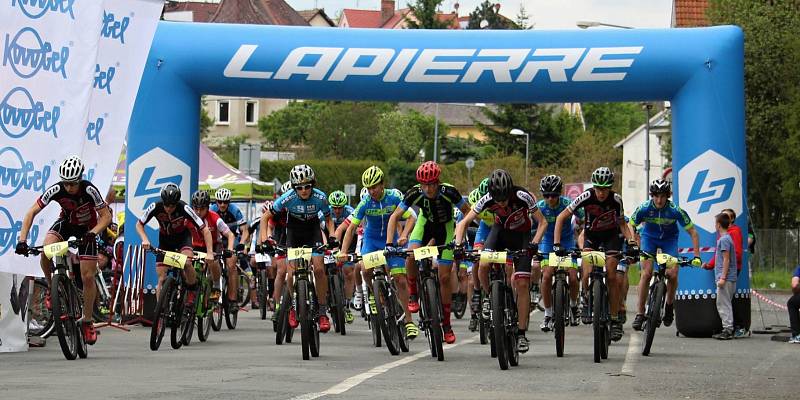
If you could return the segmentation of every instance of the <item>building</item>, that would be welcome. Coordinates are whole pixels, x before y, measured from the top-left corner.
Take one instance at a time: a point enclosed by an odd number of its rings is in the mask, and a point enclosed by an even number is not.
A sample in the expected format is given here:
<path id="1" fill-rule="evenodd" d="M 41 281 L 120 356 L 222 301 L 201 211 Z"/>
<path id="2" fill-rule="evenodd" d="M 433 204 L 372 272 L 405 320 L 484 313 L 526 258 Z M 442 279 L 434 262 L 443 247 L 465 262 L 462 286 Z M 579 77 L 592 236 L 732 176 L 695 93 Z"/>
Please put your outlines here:
<path id="1" fill-rule="evenodd" d="M 193 1 L 180 1 L 168 0 L 165 4 L 163 12 L 163 19 L 169 21 L 194 22 L 208 22 L 216 11 L 219 4 L 219 0 Z"/>
<path id="2" fill-rule="evenodd" d="M 622 171 L 614 171 L 618 174 L 621 172 L 621 193 L 626 215 L 630 215 L 638 205 L 648 199 L 649 184 L 645 169 L 646 157 L 648 153 L 646 140 L 648 128 L 646 124 L 642 124 L 622 140 L 614 145 L 614 148 L 623 148 L 623 158 Z M 649 158 L 650 164 L 649 181 L 661 178 L 665 169 L 669 167 L 671 161 L 663 155 L 663 140 L 671 140 L 671 136 L 664 136 L 671 131 L 670 118 L 670 109 L 666 108 L 655 113 L 649 120 Z M 666 178 L 671 180 L 671 175 Z"/>
<path id="3" fill-rule="evenodd" d="M 366 28 L 389 29 L 407 29 L 407 19 L 415 19 L 409 8 L 397 9 L 395 0 L 380 0 L 380 10 L 344 9 L 337 25 L 340 28 Z M 437 14 L 437 18 L 441 21 L 449 21 L 451 26 L 447 29 L 461 29 L 457 12 Z"/>
<path id="4" fill-rule="evenodd" d="M 673 0 L 672 27 L 699 27 L 708 26 L 711 24 L 705 14 L 708 7 L 708 0 Z"/>
<path id="5" fill-rule="evenodd" d="M 313 27 L 336 27 L 337 24 L 325 13 L 324 9 L 313 9 L 309 10 L 302 10 L 297 12 Z"/>
<path id="6" fill-rule="evenodd" d="M 438 110 L 439 119 L 450 127 L 449 136 L 453 137 L 466 138 L 471 137 L 482 142 L 486 136 L 475 126 L 475 121 L 492 126 L 492 122 L 483 112 L 484 108 L 493 106 L 478 103 L 474 104 L 444 103 L 438 103 Z M 437 103 L 399 103 L 399 107 L 401 111 L 413 110 L 426 115 L 435 116 Z"/>

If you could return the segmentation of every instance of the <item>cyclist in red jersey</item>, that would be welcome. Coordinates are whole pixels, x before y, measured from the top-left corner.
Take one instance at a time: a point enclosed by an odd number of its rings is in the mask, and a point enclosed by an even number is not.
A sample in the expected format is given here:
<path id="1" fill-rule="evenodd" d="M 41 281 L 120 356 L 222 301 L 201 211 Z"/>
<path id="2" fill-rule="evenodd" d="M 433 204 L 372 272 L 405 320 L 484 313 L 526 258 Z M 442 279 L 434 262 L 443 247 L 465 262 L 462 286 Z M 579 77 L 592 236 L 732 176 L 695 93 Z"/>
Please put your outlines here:
<path id="1" fill-rule="evenodd" d="M 62 162 L 59 168 L 61 181 L 49 187 L 37 200 L 24 217 L 16 250 L 17 254 L 28 254 L 27 237 L 34 217 L 52 202 L 57 202 L 62 208 L 59 218 L 51 227 L 44 240 L 44 245 L 60 242 L 72 237 L 83 239 L 79 251 L 81 277 L 83 285 L 84 311 L 82 327 L 87 344 L 94 344 L 98 338 L 92 322 L 92 315 L 97 291 L 94 280 L 97 269 L 97 247 L 96 236 L 105 230 L 111 222 L 112 218 L 106 203 L 99 191 L 91 182 L 83 179 L 84 166 L 79 156 L 70 156 Z M 51 280 L 52 261 L 42 254 L 40 264 L 49 285 Z M 49 309 L 49 291 L 46 298 L 46 304 Z"/>
<path id="2" fill-rule="evenodd" d="M 210 202 L 210 197 L 208 192 L 200 190 L 193 194 L 191 201 L 191 205 L 196 214 L 203 220 L 211 233 L 212 243 L 212 247 L 216 253 L 222 251 L 222 236 L 227 237 L 227 250 L 232 252 L 234 247 L 235 236 L 223 219 L 216 213 L 209 210 Z M 221 291 L 219 286 L 220 282 L 221 269 L 219 264 L 216 260 L 208 264 L 211 271 L 212 277 L 212 290 L 210 299 L 215 301 L 219 299 Z M 205 245 L 203 236 L 193 225 L 187 221 L 186 224 L 190 229 L 192 234 L 192 246 L 195 251 L 205 252 Z M 235 257 L 231 256 L 225 261 L 228 268 L 229 275 L 228 279 L 236 279 L 237 275 L 235 267 Z"/>

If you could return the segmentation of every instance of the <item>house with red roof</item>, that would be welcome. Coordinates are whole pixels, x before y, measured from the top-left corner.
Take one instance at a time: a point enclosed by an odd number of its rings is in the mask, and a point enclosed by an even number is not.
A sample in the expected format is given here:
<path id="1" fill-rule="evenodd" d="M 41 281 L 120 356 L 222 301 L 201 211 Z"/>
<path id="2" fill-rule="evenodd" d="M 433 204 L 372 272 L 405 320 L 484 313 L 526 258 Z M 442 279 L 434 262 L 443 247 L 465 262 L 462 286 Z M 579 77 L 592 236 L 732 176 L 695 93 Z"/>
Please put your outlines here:
<path id="1" fill-rule="evenodd" d="M 367 28 L 390 29 L 407 29 L 407 19 L 414 19 L 413 14 L 409 8 L 397 9 L 395 0 L 380 0 L 381 10 L 343 9 L 343 10 L 337 26 L 341 28 Z M 437 18 L 441 21 L 450 22 L 450 27 L 447 29 L 461 29 L 457 12 L 451 13 L 441 13 L 437 14 Z"/>

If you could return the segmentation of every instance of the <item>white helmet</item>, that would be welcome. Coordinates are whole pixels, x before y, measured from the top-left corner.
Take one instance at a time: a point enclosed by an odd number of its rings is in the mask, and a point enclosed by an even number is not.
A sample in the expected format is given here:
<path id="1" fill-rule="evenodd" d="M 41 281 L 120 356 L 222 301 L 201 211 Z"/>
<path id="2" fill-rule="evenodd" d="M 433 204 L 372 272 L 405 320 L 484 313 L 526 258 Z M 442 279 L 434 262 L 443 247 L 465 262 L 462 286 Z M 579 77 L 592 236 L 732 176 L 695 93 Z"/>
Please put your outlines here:
<path id="1" fill-rule="evenodd" d="M 225 188 L 221 188 L 216 191 L 215 195 L 215 199 L 218 201 L 230 201 L 231 197 L 231 192 L 229 189 Z"/>
<path id="2" fill-rule="evenodd" d="M 282 185 L 280 190 L 281 194 L 285 193 L 292 189 L 292 185 L 291 181 L 287 181 Z"/>
<path id="3" fill-rule="evenodd" d="M 81 180 L 84 170 L 84 165 L 81 160 L 79 156 L 73 155 L 66 158 L 61 164 L 59 168 L 59 174 L 62 181 L 71 182 L 76 182 Z"/>
<path id="4" fill-rule="evenodd" d="M 293 167 L 290 172 L 290 181 L 293 186 L 309 183 L 314 183 L 315 179 L 315 174 L 312 168 L 305 164 L 301 164 Z"/>
<path id="5" fill-rule="evenodd" d="M 362 187 L 360 194 L 360 198 L 363 199 L 369 197 L 369 192 L 367 187 Z"/>

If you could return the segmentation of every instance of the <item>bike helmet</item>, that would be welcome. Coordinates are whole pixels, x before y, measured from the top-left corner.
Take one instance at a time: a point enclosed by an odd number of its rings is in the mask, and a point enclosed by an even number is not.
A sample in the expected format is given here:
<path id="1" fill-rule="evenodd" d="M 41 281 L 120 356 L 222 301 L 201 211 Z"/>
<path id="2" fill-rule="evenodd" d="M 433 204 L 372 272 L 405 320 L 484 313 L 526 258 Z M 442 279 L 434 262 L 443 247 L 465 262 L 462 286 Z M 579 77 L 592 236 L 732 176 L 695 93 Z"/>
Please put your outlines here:
<path id="1" fill-rule="evenodd" d="M 614 182 L 614 174 L 609 168 L 605 167 L 598 167 L 592 174 L 591 178 L 591 182 L 593 186 L 600 187 L 611 187 Z"/>
<path id="2" fill-rule="evenodd" d="M 360 198 L 363 199 L 369 197 L 369 192 L 367 187 L 362 187 L 361 191 L 360 192 Z"/>
<path id="3" fill-rule="evenodd" d="M 210 197 L 207 191 L 201 190 L 197 190 L 192 196 L 191 200 L 191 204 L 193 208 L 201 208 L 208 207 L 210 203 Z"/>
<path id="4" fill-rule="evenodd" d="M 500 201 L 507 200 L 513 188 L 513 181 L 511 176 L 506 170 L 498 169 L 493 171 L 489 178 L 489 192 L 494 200 Z"/>
<path id="5" fill-rule="evenodd" d="M 226 188 L 221 188 L 216 191 L 215 196 L 216 201 L 230 201 L 232 195 L 230 190 Z"/>
<path id="6" fill-rule="evenodd" d="M 488 193 L 489 183 L 489 178 L 484 178 L 480 183 L 478 187 L 479 192 L 481 197 L 487 194 Z"/>
<path id="7" fill-rule="evenodd" d="M 365 187 L 371 187 L 378 184 L 382 182 L 384 177 L 383 171 L 377 166 L 371 166 L 363 172 L 362 177 L 362 185 Z"/>
<path id="8" fill-rule="evenodd" d="M 331 207 L 344 207 L 348 202 L 347 195 L 342 191 L 337 190 L 331 193 L 328 197 L 328 201 Z"/>
<path id="9" fill-rule="evenodd" d="M 169 183 L 163 187 L 160 194 L 162 201 L 165 205 L 176 205 L 180 201 L 181 197 L 181 190 L 177 185 L 173 183 Z"/>
<path id="10" fill-rule="evenodd" d="M 649 188 L 650 195 L 660 194 L 664 194 L 671 195 L 671 185 L 668 181 L 661 179 L 657 179 L 652 182 Z"/>
<path id="11" fill-rule="evenodd" d="M 547 175 L 541 179 L 540 184 L 540 189 L 543 195 L 549 195 L 554 195 L 552 194 L 560 195 L 562 191 L 563 185 L 562 179 L 556 175 Z"/>
<path id="12" fill-rule="evenodd" d="M 293 186 L 303 185 L 309 183 L 313 184 L 315 181 L 315 174 L 312 168 L 305 164 L 301 164 L 293 167 L 290 172 L 290 181 Z"/>
<path id="13" fill-rule="evenodd" d="M 468 202 L 472 205 L 476 204 L 483 196 L 480 193 L 480 192 L 479 188 L 476 188 L 469 193 L 468 198 Z"/>
<path id="14" fill-rule="evenodd" d="M 287 181 L 281 186 L 280 190 L 280 194 L 286 193 L 287 192 L 292 189 L 292 183 L 291 181 Z"/>
<path id="15" fill-rule="evenodd" d="M 431 161 L 427 161 L 419 166 L 416 172 L 416 179 L 419 183 L 426 184 L 430 184 L 439 182 L 439 178 L 441 173 L 441 170 L 437 163 Z"/>
<path id="16" fill-rule="evenodd" d="M 76 182 L 81 180 L 84 170 L 84 165 L 79 156 L 73 155 L 68 157 L 60 164 L 59 169 L 59 174 L 62 181 L 69 182 Z"/>

